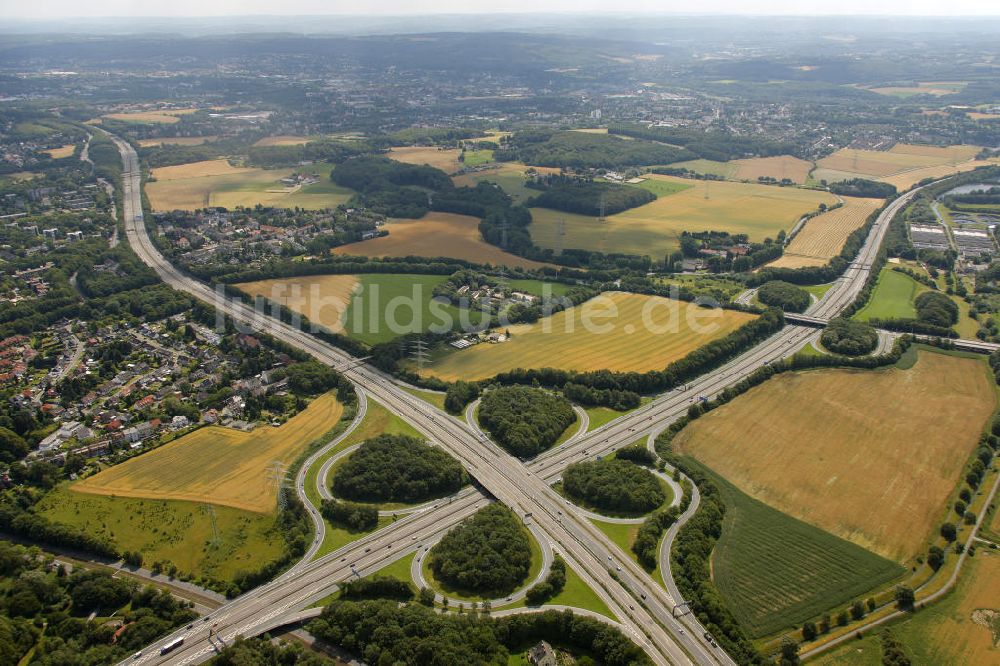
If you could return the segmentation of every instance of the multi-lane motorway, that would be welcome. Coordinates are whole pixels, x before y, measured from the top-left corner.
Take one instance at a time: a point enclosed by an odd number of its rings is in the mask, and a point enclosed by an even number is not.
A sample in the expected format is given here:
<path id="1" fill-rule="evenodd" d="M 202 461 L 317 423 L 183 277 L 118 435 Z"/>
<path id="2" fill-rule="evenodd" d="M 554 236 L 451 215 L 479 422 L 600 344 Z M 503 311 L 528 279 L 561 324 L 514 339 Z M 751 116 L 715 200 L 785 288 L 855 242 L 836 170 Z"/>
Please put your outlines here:
<path id="1" fill-rule="evenodd" d="M 691 615 L 674 618 L 674 607 L 680 601 L 658 584 L 584 517 L 575 512 L 549 485 L 567 465 L 624 446 L 658 431 L 683 414 L 694 400 L 712 396 L 762 365 L 793 353 L 815 334 L 815 329 L 790 325 L 741 356 L 683 388 L 663 395 L 647 405 L 525 464 L 511 456 L 463 422 L 444 414 L 403 389 L 391 378 L 310 335 L 228 298 L 177 270 L 157 251 L 146 231 L 142 216 L 139 162 L 134 150 L 125 142 L 115 139 L 123 159 L 123 207 L 127 238 L 139 257 L 154 269 L 167 284 L 210 303 L 237 322 L 272 335 L 341 370 L 360 389 L 414 425 L 432 441 L 456 457 L 484 489 L 525 518 L 612 609 L 625 632 L 659 664 L 732 664 L 732 660 L 709 640 Z M 302 563 L 269 583 L 228 603 L 206 620 L 184 628 L 148 647 L 134 663 L 194 664 L 210 658 L 216 649 L 238 636 L 258 633 L 331 593 L 339 580 L 371 572 L 430 543 L 488 501 L 480 494 L 466 493 L 427 511 L 412 514 L 383 529 L 315 561 Z M 807 314 L 829 319 L 854 299 L 866 280 L 891 217 L 913 193 L 895 201 L 877 221 L 867 243 L 846 273 Z M 165 657 L 158 655 L 162 644 L 184 635 L 184 644 Z"/>

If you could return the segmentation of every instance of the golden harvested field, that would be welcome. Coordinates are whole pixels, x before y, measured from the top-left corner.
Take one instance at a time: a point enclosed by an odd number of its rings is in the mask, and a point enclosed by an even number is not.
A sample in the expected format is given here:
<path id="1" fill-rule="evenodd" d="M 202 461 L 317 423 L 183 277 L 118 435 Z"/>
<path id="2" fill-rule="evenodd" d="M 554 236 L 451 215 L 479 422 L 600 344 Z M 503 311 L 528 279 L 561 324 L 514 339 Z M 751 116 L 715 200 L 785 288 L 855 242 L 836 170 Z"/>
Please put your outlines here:
<path id="1" fill-rule="evenodd" d="M 656 297 L 620 292 L 607 292 L 578 306 L 559 312 L 536 323 L 510 326 L 511 340 L 497 344 L 482 343 L 467 349 L 450 352 L 426 368 L 423 373 L 447 380 L 479 380 L 516 368 L 554 368 L 583 371 L 604 369 L 641 372 L 663 368 L 697 348 L 734 330 L 753 319 L 753 315 L 730 310 L 706 309 L 692 304 Z"/>
<path id="2" fill-rule="evenodd" d="M 275 483 L 267 479 L 267 471 L 276 460 L 285 466 L 291 465 L 308 445 L 334 427 L 344 410 L 332 393 L 319 396 L 303 411 L 278 428 L 263 424 L 250 433 L 219 426 L 206 426 L 142 455 L 110 468 L 70 486 L 73 491 L 101 495 L 155 499 L 169 499 L 211 503 L 262 513 L 274 511 L 277 497 Z"/>
<path id="3" fill-rule="evenodd" d="M 736 166 L 735 180 L 743 180 L 756 181 L 761 177 L 772 177 L 780 180 L 787 178 L 797 184 L 805 183 L 813 166 L 811 162 L 787 155 L 773 157 L 741 159 L 732 161 L 731 164 Z"/>
<path id="4" fill-rule="evenodd" d="M 179 122 L 178 116 L 194 113 L 197 109 L 178 109 L 151 111 L 118 113 L 105 114 L 102 118 L 131 122 L 151 124 L 171 124 Z"/>
<path id="5" fill-rule="evenodd" d="M 797 268 L 801 267 L 823 265 L 839 253 L 850 233 L 862 226 L 870 214 L 882 204 L 880 199 L 845 197 L 843 206 L 810 219 L 806 223 L 785 249 L 783 256 L 768 265 L 778 267 Z"/>
<path id="6" fill-rule="evenodd" d="M 967 117 L 973 120 L 980 121 L 989 121 L 1000 120 L 1000 114 L 995 114 L 979 112 L 967 112 Z"/>
<path id="7" fill-rule="evenodd" d="M 265 137 L 253 144 L 260 147 L 277 146 L 302 145 L 313 139 L 309 137 L 286 135 L 279 135 L 277 136 Z"/>
<path id="8" fill-rule="evenodd" d="M 781 187 L 732 182 L 700 181 L 648 174 L 648 182 L 651 189 L 659 181 L 684 185 L 688 189 L 659 198 L 651 203 L 610 216 L 602 223 L 598 218 L 541 208 L 532 208 L 533 222 L 529 230 L 536 244 L 545 248 L 561 249 L 576 248 L 600 251 L 606 253 L 618 252 L 661 257 L 679 247 L 678 237 L 682 231 L 716 230 L 748 234 L 751 240 L 760 241 L 767 237 L 774 237 L 779 230 L 789 230 L 802 215 L 816 209 L 820 203 L 833 204 L 838 200 L 828 193 L 791 187 Z M 561 220 L 565 221 L 564 235 L 559 234 Z"/>
<path id="9" fill-rule="evenodd" d="M 145 190 L 154 210 L 195 209 L 213 205 L 231 208 L 238 206 L 251 207 L 255 205 L 317 209 L 333 207 L 346 202 L 354 192 L 334 184 L 327 179 L 332 165 L 314 164 L 307 168 L 320 177 L 319 183 L 300 187 L 286 187 L 280 183 L 281 179 L 300 169 L 280 169 L 268 170 L 256 168 L 233 167 L 223 158 L 154 169 L 152 173 L 156 181 L 146 183 Z"/>
<path id="10" fill-rule="evenodd" d="M 217 136 L 203 136 L 199 137 L 168 137 L 157 139 L 143 139 L 138 141 L 140 147 L 150 147 L 164 145 L 194 146 L 203 144 L 217 139 Z"/>
<path id="11" fill-rule="evenodd" d="M 393 220 L 384 227 L 390 235 L 337 247 L 331 251 L 336 254 L 375 257 L 403 257 L 412 255 L 426 257 L 450 257 L 480 263 L 528 268 L 538 268 L 547 264 L 522 258 L 504 251 L 483 241 L 478 229 L 479 219 L 474 217 L 440 212 L 430 212 L 418 220 Z"/>
<path id="12" fill-rule="evenodd" d="M 945 505 L 984 426 L 996 407 L 996 387 L 984 361 L 921 350 L 912 369 L 853 370 L 836 369 L 783 373 L 693 422 L 674 439 L 674 449 L 698 459 L 748 494 L 791 515 L 899 562 L 923 553 L 927 537 L 937 529 Z"/>
<path id="13" fill-rule="evenodd" d="M 413 147 L 393 147 L 387 156 L 395 160 L 409 164 L 421 165 L 426 164 L 444 171 L 449 174 L 457 170 L 463 165 L 457 160 L 461 152 L 459 149 L 441 149 L 434 147 L 411 146 Z"/>
<path id="14" fill-rule="evenodd" d="M 890 151 L 881 151 L 842 149 L 819 161 L 812 175 L 812 179 L 833 182 L 857 177 L 873 179 L 891 183 L 904 190 L 924 178 L 939 177 L 972 169 L 985 163 L 971 161 L 979 151 L 977 146 L 960 145 L 945 147 L 896 144 Z"/>
<path id="15" fill-rule="evenodd" d="M 959 173 L 970 171 L 980 167 L 1000 164 L 1000 160 L 996 159 L 988 160 L 975 160 L 953 165 L 932 166 L 914 170 L 879 179 L 894 185 L 901 191 L 908 189 L 925 178 L 940 178 Z"/>
<path id="16" fill-rule="evenodd" d="M 343 320 L 352 296 L 360 285 L 356 275 L 318 275 L 266 280 L 235 284 L 236 287 L 253 296 L 263 296 L 307 317 L 312 322 L 322 325 L 333 332 L 341 332 L 344 327 Z"/>
<path id="17" fill-rule="evenodd" d="M 72 156 L 75 149 L 75 144 L 67 144 L 61 147 L 44 151 L 50 155 L 53 159 L 60 159 Z"/>

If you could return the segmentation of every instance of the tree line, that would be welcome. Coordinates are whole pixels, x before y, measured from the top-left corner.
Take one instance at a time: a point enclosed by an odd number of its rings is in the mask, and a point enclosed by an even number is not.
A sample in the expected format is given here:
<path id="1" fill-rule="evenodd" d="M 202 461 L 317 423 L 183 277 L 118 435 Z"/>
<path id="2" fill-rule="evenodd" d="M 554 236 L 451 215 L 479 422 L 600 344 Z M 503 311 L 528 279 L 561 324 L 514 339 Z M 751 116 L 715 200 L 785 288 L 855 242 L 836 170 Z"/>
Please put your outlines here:
<path id="1" fill-rule="evenodd" d="M 779 280 L 773 280 L 764 283 L 759 288 L 757 294 L 758 299 L 764 304 L 782 308 L 785 312 L 803 313 L 809 306 L 811 302 L 811 297 L 809 293 L 793 284 Z"/>
<path id="2" fill-rule="evenodd" d="M 541 180 L 531 181 L 525 186 L 543 190 L 539 194 L 529 201 L 527 205 L 533 207 L 542 207 L 589 216 L 611 215 L 652 202 L 658 197 L 654 193 L 643 188 L 619 185 L 565 176 L 548 176 Z"/>
<path id="3" fill-rule="evenodd" d="M 569 611 L 519 614 L 500 618 L 468 614 L 440 614 L 420 604 L 400 604 L 390 600 L 377 601 L 337 601 L 325 607 L 321 615 L 306 626 L 309 632 L 321 639 L 339 646 L 372 664 L 438 664 L 442 666 L 465 666 L 469 664 L 507 665 L 510 652 L 523 650 L 525 646 L 544 640 L 588 654 L 605 666 L 645 666 L 651 663 L 644 652 L 616 629 L 598 620 L 577 615 Z M 581 664 L 592 658 L 583 656 L 577 660 Z"/>

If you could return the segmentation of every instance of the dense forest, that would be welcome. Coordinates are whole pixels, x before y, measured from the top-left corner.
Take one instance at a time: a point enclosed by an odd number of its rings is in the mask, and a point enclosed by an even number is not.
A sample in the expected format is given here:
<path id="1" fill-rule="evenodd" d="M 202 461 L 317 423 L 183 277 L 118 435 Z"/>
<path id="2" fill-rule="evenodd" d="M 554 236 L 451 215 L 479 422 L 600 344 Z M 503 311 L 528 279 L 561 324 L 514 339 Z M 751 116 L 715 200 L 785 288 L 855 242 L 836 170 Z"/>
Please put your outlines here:
<path id="1" fill-rule="evenodd" d="M 543 207 L 573 213 L 591 216 L 611 215 L 649 203 L 657 198 L 651 191 L 640 188 L 556 175 L 542 177 L 527 185 L 542 191 L 527 204 L 532 207 Z"/>
<path id="2" fill-rule="evenodd" d="M 723 162 L 739 158 L 775 156 L 785 154 L 795 154 L 799 150 L 795 144 L 779 142 L 762 136 L 735 136 L 721 132 L 706 132 L 699 129 L 675 127 L 655 127 L 643 125 L 623 123 L 615 123 L 610 126 L 608 131 L 610 135 L 621 135 L 683 147 L 698 157 Z M 664 165 L 670 162 L 657 162 Z M 686 157 L 680 160 L 692 158 Z"/>
<path id="3" fill-rule="evenodd" d="M 401 435 L 382 434 L 366 441 L 337 468 L 333 476 L 332 487 L 335 494 L 346 499 L 364 502 L 392 502 L 415 503 L 457 491 L 466 483 L 467 479 L 461 464 L 440 448 L 432 446 L 417 438 Z"/>
<path id="4" fill-rule="evenodd" d="M 684 149 L 647 141 L 631 141 L 608 135 L 568 131 L 534 130 L 526 130 L 515 133 L 493 156 L 499 161 L 511 161 L 518 160 L 530 165 L 561 168 L 568 167 L 576 169 L 593 168 L 612 168 L 666 164 L 695 158 L 693 154 Z"/>
<path id="5" fill-rule="evenodd" d="M 563 490 L 570 498 L 603 511 L 614 514 L 644 514 L 657 508 L 665 501 L 666 497 L 658 479 L 649 471 L 629 461 L 613 459 L 606 459 L 572 464 L 563 473 Z"/>
<path id="6" fill-rule="evenodd" d="M 438 581 L 457 589 L 488 598 L 507 596 L 525 582 L 531 566 L 530 535 L 517 516 L 502 504 L 494 503 L 485 507 L 450 531 L 429 552 L 429 567 Z"/>
<path id="7" fill-rule="evenodd" d="M 576 662 L 582 666 L 595 660 L 605 666 L 646 666 L 651 663 L 645 653 L 616 629 L 601 621 L 567 612 L 550 611 L 495 618 L 486 615 L 464 614 L 440 614 L 420 604 L 399 605 L 396 601 L 336 601 L 325 608 L 320 616 L 306 627 L 309 632 L 322 640 L 340 646 L 371 664 L 460 666 L 477 665 L 507 666 L 511 651 L 520 651 L 542 639 L 592 656 L 582 656 Z"/>
<path id="8" fill-rule="evenodd" d="M 478 412 L 479 421 L 490 433 L 496 442 L 515 456 L 526 458 L 534 456 L 550 447 L 577 418 L 570 404 L 564 397 L 539 389 L 520 386 L 509 386 L 487 392 L 482 399 Z"/>

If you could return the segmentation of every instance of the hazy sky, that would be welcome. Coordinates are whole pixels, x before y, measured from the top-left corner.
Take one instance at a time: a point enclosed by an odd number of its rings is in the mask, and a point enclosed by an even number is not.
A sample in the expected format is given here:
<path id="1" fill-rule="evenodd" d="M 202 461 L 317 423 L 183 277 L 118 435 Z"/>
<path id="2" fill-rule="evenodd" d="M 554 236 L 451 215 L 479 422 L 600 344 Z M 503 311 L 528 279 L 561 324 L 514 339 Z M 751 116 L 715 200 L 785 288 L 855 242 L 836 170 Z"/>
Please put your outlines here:
<path id="1" fill-rule="evenodd" d="M 61 18 L 79 16 L 162 16 L 166 17 L 240 15 L 313 15 L 328 14 L 383 15 L 451 13 L 548 12 L 623 12 L 771 14 L 823 14 L 1000 15 L 1000 2 L 993 0 L 841 0 L 827 3 L 810 3 L 799 0 L 651 0 L 294 0 L 287 2 L 276 0 L 171 0 L 167 2 L 154 2 L 150 0 L 44 0 L 33 2 L 22 0 L 0 0 L 0 16 L 12 18 Z"/>

